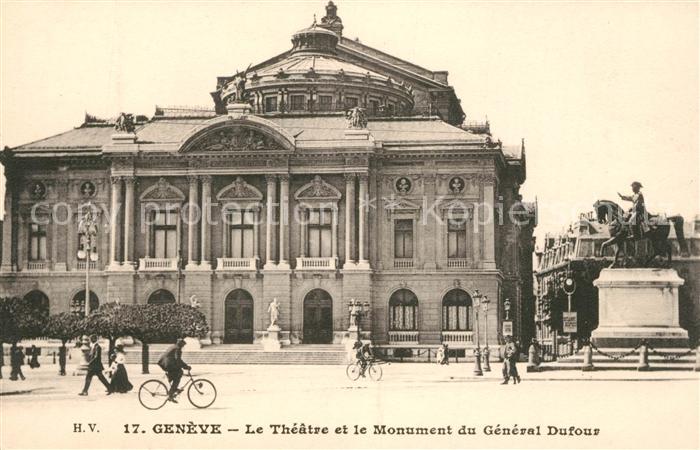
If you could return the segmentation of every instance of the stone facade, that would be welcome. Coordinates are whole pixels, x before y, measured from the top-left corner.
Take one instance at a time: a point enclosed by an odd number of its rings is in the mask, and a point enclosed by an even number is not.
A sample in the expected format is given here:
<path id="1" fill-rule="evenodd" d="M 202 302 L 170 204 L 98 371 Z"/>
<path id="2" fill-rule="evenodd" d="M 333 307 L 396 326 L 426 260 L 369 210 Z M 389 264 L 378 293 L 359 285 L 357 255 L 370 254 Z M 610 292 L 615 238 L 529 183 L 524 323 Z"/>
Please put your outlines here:
<path id="1" fill-rule="evenodd" d="M 482 342 L 486 326 L 492 346 L 500 340 L 504 299 L 511 300 L 516 337 L 527 338 L 527 328 L 519 317 L 532 306 L 531 271 L 532 231 L 536 223 L 534 206 L 522 203 L 518 191 L 525 178 L 525 144 L 510 148 L 493 139 L 488 126 L 457 126 L 465 119 L 445 72 L 433 72 L 409 64 L 341 36 L 336 19 L 295 33 L 295 48 L 235 76 L 218 78 L 213 109 L 158 108 L 152 119 L 137 116 L 132 130 L 88 115 L 84 124 L 66 133 L 4 151 L 2 159 L 7 175 L 0 295 L 24 295 L 39 290 L 49 298 L 50 313 L 70 310 L 72 298 L 84 288 L 85 264 L 76 257 L 81 241 L 76 229 L 87 207 L 95 207 L 98 226 L 95 250 L 100 259 L 90 267 L 90 287 L 101 302 L 145 303 L 159 301 L 163 289 L 181 303 L 195 297 L 212 326 L 211 343 L 259 341 L 269 324 L 268 304 L 275 297 L 280 305 L 279 323 L 283 343 L 338 342 L 346 336 L 350 321 L 347 304 L 353 299 L 369 304 L 360 326 L 377 344 L 434 345 L 448 338 L 455 347 L 472 347 L 474 327 L 470 295 L 477 289 L 491 300 L 487 326 L 481 313 Z M 444 299 L 454 288 L 468 295 L 452 312 L 471 318 L 446 325 Z M 313 73 L 295 73 L 286 62 L 303 57 L 322 62 Z M 399 312 L 389 299 L 403 289 L 417 297 L 417 304 Z M 229 218 L 248 212 L 251 225 L 239 233 Z M 333 92 L 332 109 L 314 108 L 324 91 Z M 278 107 L 305 92 L 304 109 Z M 346 104 L 341 96 L 354 91 L 358 103 Z M 277 102 L 265 103 L 266 94 L 278 91 Z M 519 225 L 509 218 L 509 210 L 521 215 Z M 316 214 L 324 215 L 321 225 L 311 221 Z M 367 73 L 365 86 L 356 76 Z M 464 228 L 448 229 L 461 220 Z"/>

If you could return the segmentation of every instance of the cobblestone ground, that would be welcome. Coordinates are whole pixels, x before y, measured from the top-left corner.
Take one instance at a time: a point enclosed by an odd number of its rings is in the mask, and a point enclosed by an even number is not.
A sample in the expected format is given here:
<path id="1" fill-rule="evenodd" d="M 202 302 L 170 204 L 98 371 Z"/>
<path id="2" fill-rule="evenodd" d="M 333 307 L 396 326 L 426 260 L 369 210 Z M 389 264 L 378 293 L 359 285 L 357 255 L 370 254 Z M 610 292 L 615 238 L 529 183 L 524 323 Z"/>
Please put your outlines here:
<path id="1" fill-rule="evenodd" d="M 474 378 L 471 365 L 398 364 L 384 365 L 384 378 L 379 382 L 363 379 L 353 382 L 346 378 L 343 366 L 250 366 L 240 365 L 196 366 L 194 372 L 213 381 L 218 389 L 217 401 L 207 410 L 197 410 L 182 396 L 179 404 L 169 404 L 156 412 L 142 408 L 135 392 L 146 378 L 161 377 L 160 369 L 152 365 L 151 375 L 141 375 L 139 366 L 128 366 L 129 376 L 136 389 L 133 393 L 107 396 L 101 384 L 94 379 L 89 397 L 77 397 L 83 382 L 82 377 L 56 375 L 56 366 L 46 363 L 38 370 L 24 369 L 27 381 L 8 381 L 9 367 L 3 367 L 4 380 L 0 381 L 0 448 L 242 448 L 377 447 L 406 448 L 512 447 L 517 448 L 627 448 L 639 445 L 648 448 L 699 448 L 700 377 L 695 372 L 662 372 L 606 371 L 587 373 L 568 371 L 527 374 L 521 365 L 522 384 L 500 386 L 497 370 Z M 191 424 L 212 424 L 221 426 L 221 434 L 199 434 L 203 427 L 196 426 L 197 434 L 167 434 L 170 424 Z M 442 432 L 446 434 L 409 434 L 411 427 L 427 427 L 413 432 Z M 540 435 L 520 434 L 527 428 Z M 519 434 L 502 435 L 515 427 Z M 289 429 L 275 428 L 270 425 L 287 425 Z M 474 435 L 458 433 L 464 431 L 474 430 Z M 78 423 L 83 432 L 74 432 Z"/>

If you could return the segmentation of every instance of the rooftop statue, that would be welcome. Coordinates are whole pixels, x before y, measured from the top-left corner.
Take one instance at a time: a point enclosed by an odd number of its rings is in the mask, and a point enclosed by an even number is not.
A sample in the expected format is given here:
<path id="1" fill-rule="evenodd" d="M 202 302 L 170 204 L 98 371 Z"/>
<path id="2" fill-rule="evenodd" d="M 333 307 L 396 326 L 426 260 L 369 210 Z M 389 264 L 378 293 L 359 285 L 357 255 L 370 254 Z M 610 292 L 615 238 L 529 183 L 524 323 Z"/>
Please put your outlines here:
<path id="1" fill-rule="evenodd" d="M 133 133 L 135 129 L 135 126 L 133 114 L 125 113 L 121 112 L 115 123 L 115 130 L 119 132 L 129 133 Z"/>
<path id="2" fill-rule="evenodd" d="M 353 107 L 346 112 L 346 117 L 348 128 L 353 129 L 367 129 L 367 120 L 366 115 L 364 109 L 357 107 Z"/>
<path id="3" fill-rule="evenodd" d="M 630 241 L 642 241 L 646 239 L 650 241 L 652 249 L 651 255 L 647 258 L 636 263 L 643 268 L 652 266 L 657 256 L 665 256 L 670 264 L 672 254 L 669 236 L 672 224 L 682 251 L 687 249 L 683 231 L 683 218 L 679 215 L 668 217 L 664 217 L 660 215 L 650 215 L 645 208 L 644 199 L 640 189 L 642 185 L 638 181 L 631 184 L 634 195 L 628 196 L 617 193 L 621 199 L 633 202 L 632 208 L 627 212 L 615 202 L 608 200 L 598 200 L 593 205 L 599 223 L 608 224 L 610 238 L 601 245 L 600 256 L 604 255 L 605 249 L 612 244 L 617 247 L 611 268 L 618 266 L 619 253 L 625 252 L 625 258 L 622 265 L 628 265 L 626 243 Z"/>

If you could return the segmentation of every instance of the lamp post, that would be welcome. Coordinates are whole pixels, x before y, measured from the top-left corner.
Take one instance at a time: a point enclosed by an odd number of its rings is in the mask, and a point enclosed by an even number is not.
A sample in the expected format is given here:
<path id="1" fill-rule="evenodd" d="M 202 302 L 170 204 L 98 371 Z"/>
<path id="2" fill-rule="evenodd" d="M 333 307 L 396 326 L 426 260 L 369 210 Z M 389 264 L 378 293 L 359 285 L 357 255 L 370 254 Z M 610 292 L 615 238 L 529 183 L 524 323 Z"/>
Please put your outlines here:
<path id="1" fill-rule="evenodd" d="M 507 297 L 504 302 L 505 318 L 506 321 L 510 320 L 509 318 L 509 314 L 511 307 L 511 303 L 509 299 Z"/>
<path id="2" fill-rule="evenodd" d="M 482 296 L 477 288 L 472 295 L 473 306 L 473 310 L 475 314 L 476 324 L 476 341 L 477 345 L 474 351 L 474 369 L 473 373 L 477 376 L 482 376 L 483 374 L 481 366 L 481 357 L 479 335 L 479 309 L 480 303 Z"/>
<path id="3" fill-rule="evenodd" d="M 90 313 L 90 264 L 98 260 L 97 245 L 97 224 L 94 217 L 91 203 L 88 203 L 87 210 L 78 225 L 78 232 L 81 237 L 80 247 L 77 253 L 78 259 L 85 261 L 85 279 L 84 312 L 86 319 Z M 83 356 L 80 365 L 76 370 L 75 375 L 80 375 L 86 373 L 88 366 L 88 357 L 89 349 L 87 336 L 83 336 L 81 349 Z"/>
<path id="4" fill-rule="evenodd" d="M 348 309 L 350 317 L 350 325 L 348 331 L 356 331 L 356 340 L 359 341 L 361 340 L 361 319 L 369 312 L 369 308 L 370 304 L 367 300 L 363 303 L 355 299 L 351 299 L 348 303 Z"/>
<path id="5" fill-rule="evenodd" d="M 488 311 L 490 302 L 487 296 L 484 295 L 481 301 L 482 308 L 484 313 L 485 331 L 485 347 L 482 354 L 483 356 L 483 371 L 490 372 L 490 364 L 489 359 L 490 353 L 488 341 Z"/>

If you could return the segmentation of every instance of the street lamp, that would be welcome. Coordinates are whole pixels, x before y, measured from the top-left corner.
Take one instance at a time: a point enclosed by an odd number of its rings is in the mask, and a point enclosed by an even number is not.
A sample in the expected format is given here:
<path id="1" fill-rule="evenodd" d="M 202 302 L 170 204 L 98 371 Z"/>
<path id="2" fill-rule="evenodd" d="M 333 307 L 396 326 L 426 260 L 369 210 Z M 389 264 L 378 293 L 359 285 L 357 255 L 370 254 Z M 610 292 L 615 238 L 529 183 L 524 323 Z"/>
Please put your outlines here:
<path id="1" fill-rule="evenodd" d="M 510 320 L 509 318 L 509 314 L 511 307 L 511 303 L 509 299 L 507 297 L 504 302 L 505 318 L 506 321 Z"/>
<path id="2" fill-rule="evenodd" d="M 369 311 L 370 304 L 367 300 L 363 303 L 358 300 L 352 299 L 348 303 L 348 309 L 350 317 L 350 326 L 348 330 L 349 332 L 356 331 L 357 341 L 361 341 L 361 320 Z"/>
<path id="3" fill-rule="evenodd" d="M 90 313 L 90 288 L 89 279 L 91 262 L 95 262 L 98 260 L 97 245 L 97 235 L 98 231 L 97 224 L 94 217 L 91 203 L 88 203 L 86 212 L 78 225 L 78 232 L 81 237 L 80 247 L 77 253 L 78 259 L 85 260 L 85 282 L 84 309 L 86 319 Z M 84 374 L 88 368 L 88 357 L 89 349 L 87 336 L 83 336 L 81 350 L 83 354 L 83 358 L 79 366 L 76 371 L 76 375 Z"/>
<path id="4" fill-rule="evenodd" d="M 485 328 L 485 347 L 483 353 L 483 371 L 490 372 L 490 367 L 489 358 L 490 352 L 488 342 L 488 313 L 489 305 L 490 301 L 486 295 L 484 295 L 481 303 L 484 314 Z"/>
<path id="5" fill-rule="evenodd" d="M 472 295 L 473 309 L 475 314 L 476 324 L 476 339 L 477 343 L 476 347 L 474 351 L 474 357 L 475 361 L 473 374 L 477 376 L 482 376 L 483 374 L 481 366 L 481 357 L 479 335 L 479 308 L 482 295 L 477 288 Z"/>

